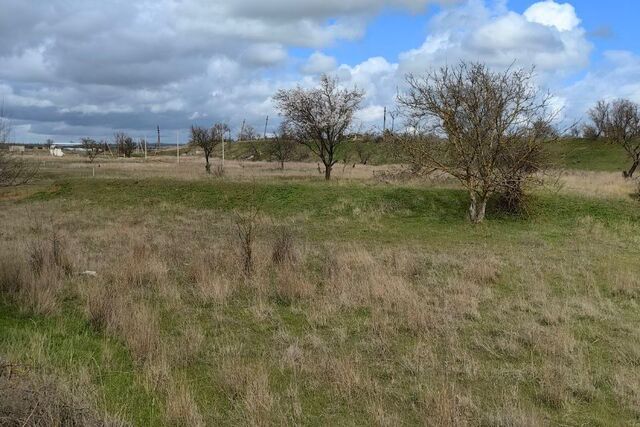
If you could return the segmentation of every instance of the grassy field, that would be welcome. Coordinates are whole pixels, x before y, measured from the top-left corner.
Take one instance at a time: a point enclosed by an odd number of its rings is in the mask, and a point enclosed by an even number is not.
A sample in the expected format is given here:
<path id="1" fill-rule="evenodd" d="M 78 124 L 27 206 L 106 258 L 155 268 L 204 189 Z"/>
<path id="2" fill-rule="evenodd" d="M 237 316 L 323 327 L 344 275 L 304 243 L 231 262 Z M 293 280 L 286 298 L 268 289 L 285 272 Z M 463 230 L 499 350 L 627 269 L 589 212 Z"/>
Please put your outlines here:
<path id="1" fill-rule="evenodd" d="M 36 183 L 0 193 L 0 397 L 0 422 L 32 418 L 75 420 L 81 424 L 190 425 L 632 425 L 640 423 L 640 201 L 632 197 L 637 185 L 621 178 L 619 158 L 580 154 L 585 142 L 572 142 L 557 157 L 583 171 L 551 173 L 546 186 L 533 192 L 528 218 L 507 216 L 490 209 L 486 223 L 474 227 L 465 219 L 467 195 L 448 179 L 387 183 L 378 176 L 388 166 L 339 167 L 334 182 L 325 184 L 313 163 L 291 163 L 284 172 L 271 163 L 230 161 L 226 178 L 205 177 L 201 159 L 187 158 L 178 166 L 165 159 L 100 162 L 99 168 L 72 158 L 46 162 Z M 250 269 L 242 246 L 249 225 L 252 232 Z"/>

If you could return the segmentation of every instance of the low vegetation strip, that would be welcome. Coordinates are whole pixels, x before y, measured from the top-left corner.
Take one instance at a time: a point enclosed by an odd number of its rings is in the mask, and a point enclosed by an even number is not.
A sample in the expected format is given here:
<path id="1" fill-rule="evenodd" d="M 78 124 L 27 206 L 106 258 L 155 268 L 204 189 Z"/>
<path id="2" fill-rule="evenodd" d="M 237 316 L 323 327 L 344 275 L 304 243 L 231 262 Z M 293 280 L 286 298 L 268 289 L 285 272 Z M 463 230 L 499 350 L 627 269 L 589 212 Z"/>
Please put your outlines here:
<path id="1" fill-rule="evenodd" d="M 464 226 L 466 211 L 466 193 L 459 189 L 409 186 L 392 186 L 372 184 L 341 184 L 327 185 L 311 182 L 239 182 L 218 180 L 184 181 L 165 179 L 134 180 L 130 179 L 105 179 L 93 180 L 71 179 L 54 183 L 50 189 L 33 195 L 27 200 L 40 201 L 61 199 L 72 201 L 81 201 L 108 208 L 145 207 L 172 207 L 229 211 L 236 209 L 245 210 L 255 206 L 265 215 L 291 216 L 302 215 L 326 219 L 346 217 L 357 221 L 359 217 L 369 218 L 373 215 L 383 218 L 413 218 L 422 223 L 444 223 Z M 591 217 L 606 223 L 635 222 L 640 218 L 637 201 L 632 199 L 600 199 L 576 195 L 556 194 L 550 191 L 543 191 L 534 195 L 529 217 L 526 222 L 521 216 L 509 216 L 490 209 L 489 215 L 498 220 L 501 225 L 526 225 L 527 221 L 557 224 L 573 223 L 585 217 Z"/>

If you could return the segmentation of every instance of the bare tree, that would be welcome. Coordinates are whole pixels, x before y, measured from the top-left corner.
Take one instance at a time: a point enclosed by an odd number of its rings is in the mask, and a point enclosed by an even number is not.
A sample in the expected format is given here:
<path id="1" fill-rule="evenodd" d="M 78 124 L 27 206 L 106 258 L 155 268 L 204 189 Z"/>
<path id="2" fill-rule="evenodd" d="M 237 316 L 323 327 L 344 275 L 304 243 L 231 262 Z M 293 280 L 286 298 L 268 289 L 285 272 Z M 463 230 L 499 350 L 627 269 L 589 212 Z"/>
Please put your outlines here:
<path id="1" fill-rule="evenodd" d="M 207 173 L 211 173 L 211 168 L 210 159 L 216 146 L 221 143 L 224 136 L 229 130 L 228 124 L 220 123 L 216 123 L 214 126 L 208 129 L 200 126 L 191 126 L 191 135 L 190 144 L 198 147 L 202 149 L 204 153 L 206 162 L 205 167 Z"/>
<path id="2" fill-rule="evenodd" d="M 136 143 L 134 142 L 133 138 L 122 132 L 117 132 L 114 137 L 116 146 L 119 154 L 123 155 L 127 158 L 131 157 L 136 147 Z"/>
<path id="3" fill-rule="evenodd" d="M 538 133 L 547 127 L 543 123 L 551 124 L 552 117 L 548 112 L 549 95 L 541 95 L 532 82 L 533 70 L 509 69 L 503 72 L 494 72 L 481 63 L 462 62 L 456 66 L 447 66 L 429 72 L 422 77 L 407 76 L 408 92 L 398 98 L 416 132 L 412 135 L 403 137 L 403 141 L 416 171 L 429 172 L 439 170 L 457 178 L 470 194 L 469 218 L 474 223 L 482 222 L 485 216 L 487 202 L 492 194 L 511 191 L 520 192 L 525 180 L 540 168 L 542 136 Z"/>
<path id="4" fill-rule="evenodd" d="M 239 141 L 252 141 L 258 139 L 258 135 L 254 127 L 250 125 L 245 125 L 242 129 L 238 137 Z"/>
<path id="5" fill-rule="evenodd" d="M 81 138 L 81 146 L 85 151 L 89 160 L 89 163 L 93 163 L 96 157 L 103 152 L 104 148 L 104 142 L 98 142 L 90 138 Z"/>
<path id="6" fill-rule="evenodd" d="M 269 153 L 271 157 L 279 162 L 282 170 L 284 170 L 285 162 L 292 160 L 295 152 L 296 143 L 286 122 L 283 122 L 276 133 L 273 140 L 269 144 Z"/>
<path id="7" fill-rule="evenodd" d="M 640 109 L 637 103 L 625 99 L 620 99 L 606 105 L 606 109 L 607 113 L 604 128 L 604 136 L 613 143 L 621 145 L 625 150 L 632 161 L 631 167 L 622 174 L 627 178 L 632 178 L 636 170 L 640 164 Z"/>
<path id="8" fill-rule="evenodd" d="M 276 106 L 289 125 L 294 139 L 299 143 L 307 146 L 321 160 L 325 167 L 325 179 L 330 180 L 333 166 L 338 162 L 336 149 L 347 140 L 345 136 L 364 97 L 364 92 L 357 89 L 339 89 L 337 79 L 322 75 L 319 88 L 305 89 L 299 86 L 294 89 L 278 91 L 274 98 Z"/>
<path id="9" fill-rule="evenodd" d="M 10 122 L 0 115 L 0 187 L 4 187 L 15 186 L 25 184 L 32 180 L 35 176 L 39 168 L 38 164 L 13 155 L 9 152 L 6 146 L 10 132 Z"/>
<path id="10" fill-rule="evenodd" d="M 606 131 L 605 129 L 607 125 L 609 110 L 609 105 L 605 100 L 600 100 L 594 107 L 589 110 L 588 115 L 592 122 L 592 129 L 587 130 L 591 139 L 596 139 L 604 135 Z"/>

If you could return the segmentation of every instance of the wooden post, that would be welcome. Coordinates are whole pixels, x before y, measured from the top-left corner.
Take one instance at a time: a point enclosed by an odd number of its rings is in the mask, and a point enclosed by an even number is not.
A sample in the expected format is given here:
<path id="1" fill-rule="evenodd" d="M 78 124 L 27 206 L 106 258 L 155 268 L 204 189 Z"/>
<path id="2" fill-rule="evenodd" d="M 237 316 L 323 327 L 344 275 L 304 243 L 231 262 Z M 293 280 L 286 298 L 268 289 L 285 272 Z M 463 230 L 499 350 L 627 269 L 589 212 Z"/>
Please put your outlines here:
<path id="1" fill-rule="evenodd" d="M 224 131 L 222 131 L 221 134 L 222 152 L 222 170 L 224 170 L 225 160 L 225 146 Z"/>

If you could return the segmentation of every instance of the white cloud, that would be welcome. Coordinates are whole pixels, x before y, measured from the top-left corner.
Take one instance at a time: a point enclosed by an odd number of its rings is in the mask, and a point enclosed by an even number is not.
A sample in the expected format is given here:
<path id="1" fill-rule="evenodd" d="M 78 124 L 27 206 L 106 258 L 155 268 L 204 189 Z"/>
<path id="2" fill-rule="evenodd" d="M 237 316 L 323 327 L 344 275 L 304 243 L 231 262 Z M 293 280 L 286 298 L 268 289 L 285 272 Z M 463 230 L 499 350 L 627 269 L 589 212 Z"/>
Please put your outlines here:
<path id="1" fill-rule="evenodd" d="M 592 47 L 586 36 L 585 30 L 581 28 L 573 7 L 567 4 L 560 5 L 552 0 L 534 4 L 523 15 L 505 10 L 504 5 L 499 3 L 491 8 L 482 0 L 469 0 L 465 5 L 445 10 L 431 22 L 429 35 L 422 46 L 399 55 L 401 67 L 406 72 L 421 72 L 428 68 L 454 62 L 461 59 L 481 61 L 495 67 L 505 67 L 514 63 L 519 66 L 535 65 L 538 71 L 545 74 L 562 75 L 586 67 Z"/>
<path id="2" fill-rule="evenodd" d="M 569 31 L 573 30 L 579 26 L 582 21 L 577 17 L 575 9 L 571 4 L 567 3 L 559 4 L 552 0 L 545 1 L 536 3 L 530 6 L 524 13 L 524 17 L 531 22 L 553 27 L 560 31 Z"/>
<path id="3" fill-rule="evenodd" d="M 317 51 L 310 55 L 310 56 L 306 62 L 301 68 L 301 71 L 305 74 L 317 74 L 326 73 L 334 70 L 337 66 L 337 60 L 333 57 Z"/>
<path id="4" fill-rule="evenodd" d="M 549 0 L 532 4 L 522 15 L 509 10 L 507 0 L 272 0 L 105 0 L 101 2 L 82 0 L 48 0 L 46 7 L 36 0 L 3 3 L 0 27 L 0 94 L 22 130 L 44 134 L 110 136 L 116 128 L 144 134 L 159 124 L 166 129 L 184 129 L 194 122 L 207 123 L 224 119 L 237 128 L 244 119 L 258 129 L 266 115 L 275 116 L 271 96 L 280 88 L 315 85 L 318 73 L 333 72 L 345 86 L 356 85 L 368 93 L 359 117 L 367 126 L 380 126 L 384 107 L 392 108 L 406 72 L 420 72 L 464 59 L 485 62 L 495 68 L 536 65 L 540 83 L 555 92 L 554 105 L 565 107 L 564 116 L 577 117 L 599 97 L 624 96 L 640 101 L 640 57 L 628 52 L 607 52 L 605 65 L 595 69 L 569 88 L 563 86 L 566 77 L 587 68 L 592 46 L 572 4 Z M 365 33 L 368 20 L 386 7 L 400 7 L 419 13 L 435 2 L 445 5 L 430 21 L 423 44 L 399 54 L 397 61 L 374 56 L 358 64 L 341 64 L 322 50 L 344 40 L 355 40 Z M 289 57 L 294 47 L 309 47 L 316 50 L 303 61 Z"/>
<path id="5" fill-rule="evenodd" d="M 584 116 L 587 109 L 594 105 L 600 99 L 612 100 L 618 98 L 626 98 L 640 104 L 640 55 L 627 51 L 606 51 L 604 55 L 604 62 L 587 73 L 582 79 L 558 92 L 567 99 L 566 114 L 573 118 L 580 118 Z"/>

